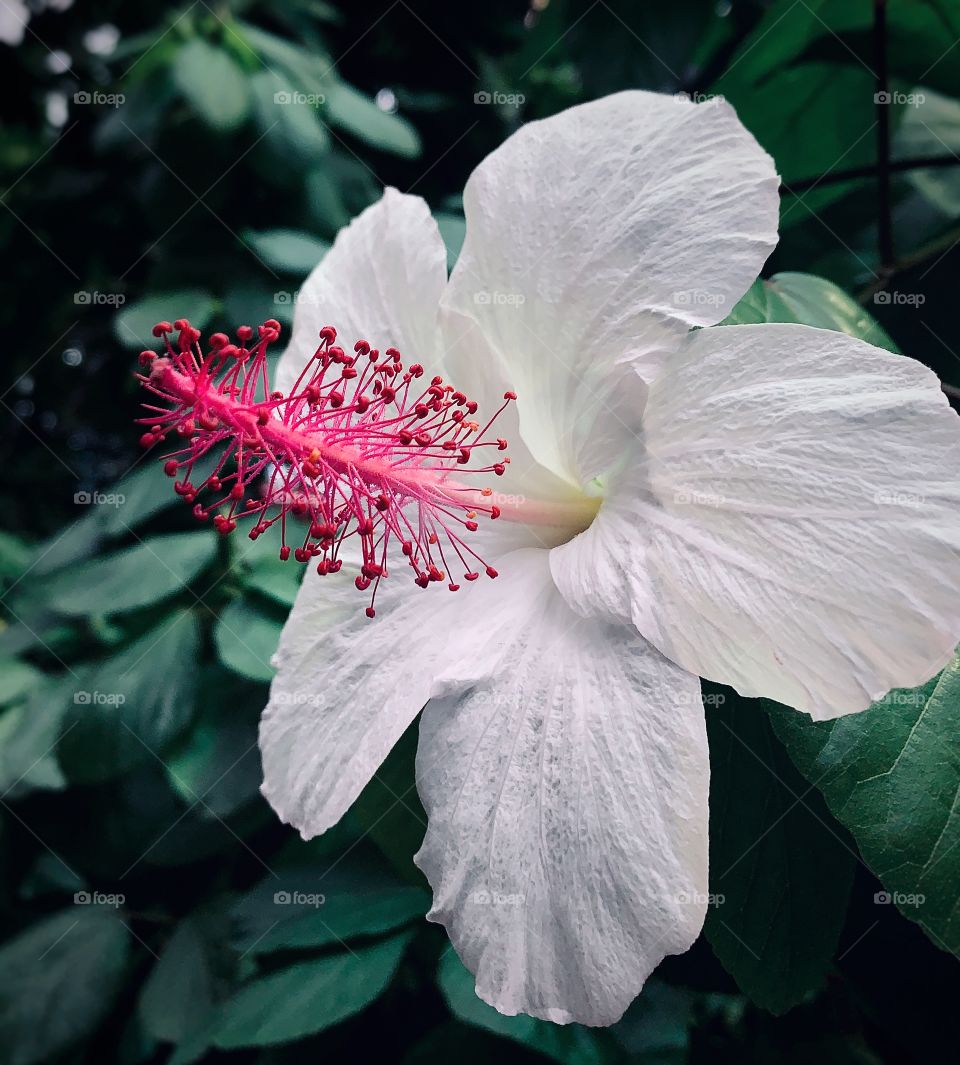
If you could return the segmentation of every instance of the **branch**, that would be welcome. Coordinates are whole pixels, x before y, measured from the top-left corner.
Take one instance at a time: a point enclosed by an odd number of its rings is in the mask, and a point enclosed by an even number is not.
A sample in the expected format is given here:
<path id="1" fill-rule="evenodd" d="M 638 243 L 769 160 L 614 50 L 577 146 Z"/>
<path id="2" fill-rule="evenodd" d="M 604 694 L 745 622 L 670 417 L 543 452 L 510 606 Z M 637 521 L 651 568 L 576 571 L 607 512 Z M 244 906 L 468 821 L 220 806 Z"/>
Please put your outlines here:
<path id="1" fill-rule="evenodd" d="M 878 175 L 879 164 L 868 164 L 862 166 L 831 172 L 815 177 L 807 178 L 780 186 L 783 195 L 798 195 L 802 192 L 823 185 L 835 184 L 852 180 L 870 178 Z M 947 167 L 960 165 L 960 156 L 951 155 L 918 157 L 888 162 L 887 167 L 890 174 L 911 170 Z"/>

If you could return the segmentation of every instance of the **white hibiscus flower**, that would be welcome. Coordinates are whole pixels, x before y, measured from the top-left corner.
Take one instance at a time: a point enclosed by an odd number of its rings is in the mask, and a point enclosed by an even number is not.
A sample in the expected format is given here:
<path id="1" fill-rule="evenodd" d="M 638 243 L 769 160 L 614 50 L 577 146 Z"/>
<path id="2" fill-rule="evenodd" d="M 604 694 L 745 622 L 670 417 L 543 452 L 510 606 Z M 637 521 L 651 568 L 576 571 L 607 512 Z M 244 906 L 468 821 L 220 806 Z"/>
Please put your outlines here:
<path id="1" fill-rule="evenodd" d="M 772 163 L 724 102 L 698 106 L 674 97 L 627 91 L 525 126 L 480 165 L 465 188 L 466 241 L 448 283 L 444 245 L 424 201 L 390 190 L 348 227 L 305 284 L 277 386 L 288 391 L 314 352 L 321 326 L 397 348 L 495 410 L 506 388 L 520 397 L 503 413 L 512 462 L 497 487 L 515 520 L 486 522 L 476 536 L 501 575 L 451 594 L 397 578 L 385 581 L 370 622 L 350 578 L 307 576 L 283 634 L 271 696 L 261 727 L 265 794 L 280 816 L 310 838 L 337 823 L 421 708 L 417 784 L 430 824 L 416 861 L 434 888 L 431 920 L 444 923 L 482 998 L 504 1013 L 601 1026 L 616 1021 L 664 955 L 686 951 L 701 930 L 706 903 L 709 763 L 698 675 L 789 704 L 822 719 L 862 710 L 891 687 L 919 685 L 946 662 L 960 630 L 957 573 L 960 426 L 929 369 L 840 333 L 794 325 L 715 327 L 754 280 L 776 241 L 779 183 Z M 889 505 L 906 492 L 916 506 Z"/>

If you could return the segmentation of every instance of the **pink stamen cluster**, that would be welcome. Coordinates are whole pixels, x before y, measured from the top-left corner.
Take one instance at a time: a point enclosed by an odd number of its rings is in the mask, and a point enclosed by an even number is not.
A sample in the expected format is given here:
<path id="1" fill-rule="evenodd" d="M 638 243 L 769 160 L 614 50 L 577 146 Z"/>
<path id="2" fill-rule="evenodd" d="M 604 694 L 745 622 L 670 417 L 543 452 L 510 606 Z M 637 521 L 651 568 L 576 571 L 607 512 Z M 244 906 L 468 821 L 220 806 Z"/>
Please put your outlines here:
<path id="1" fill-rule="evenodd" d="M 363 564 L 355 586 L 371 592 L 367 616 L 375 616 L 374 600 L 380 580 L 388 576 L 388 549 L 395 541 L 421 587 L 446 580 L 452 592 L 461 587 L 448 575 L 458 562 L 467 581 L 498 574 L 465 542 L 462 533 L 477 531 L 479 514 L 499 518 L 490 487 L 464 487 L 452 474 L 504 474 L 508 458 L 473 466 L 477 453 L 506 451 L 507 440 L 486 435 L 515 394 L 507 391 L 503 404 L 482 428 L 474 418 L 478 405 L 437 375 L 422 389 L 423 367 L 415 363 L 405 366 L 396 348 L 381 352 L 359 339 L 349 354 L 335 344 L 336 330 L 328 325 L 319 331 L 320 344 L 288 395 L 268 389 L 266 353 L 280 335 L 280 324 L 271 318 L 259 327 L 257 339 L 249 325 L 238 328 L 234 344 L 223 332 L 211 335 L 204 354 L 199 330 L 184 320 L 157 323 L 152 332 L 164 341 L 166 353 L 141 352 L 139 381 L 165 405 L 145 404 L 143 445 L 151 448 L 173 432 L 182 446 L 165 456 L 164 469 L 199 521 L 211 520 L 221 534 L 231 533 L 242 516 L 255 519 L 248 535 L 254 540 L 279 522 L 281 533 L 280 559 L 289 559 L 288 516 L 303 520 L 307 530 L 292 556 L 303 564 L 315 558 L 321 576 L 341 569 L 340 546 L 351 536 L 359 537 Z M 212 473 L 195 485 L 192 479 L 196 462 L 212 452 L 217 459 Z"/>

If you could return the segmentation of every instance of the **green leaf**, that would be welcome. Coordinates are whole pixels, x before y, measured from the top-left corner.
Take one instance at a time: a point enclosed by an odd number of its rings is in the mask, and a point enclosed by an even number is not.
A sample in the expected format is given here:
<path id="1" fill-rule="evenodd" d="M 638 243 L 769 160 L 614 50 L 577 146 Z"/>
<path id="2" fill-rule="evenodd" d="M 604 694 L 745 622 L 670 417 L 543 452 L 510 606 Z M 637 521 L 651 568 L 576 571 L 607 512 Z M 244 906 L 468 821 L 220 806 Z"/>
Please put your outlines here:
<path id="1" fill-rule="evenodd" d="M 331 124 L 352 134 L 373 147 L 408 158 L 416 158 L 421 152 L 421 142 L 416 130 L 404 117 L 381 110 L 373 100 L 344 82 L 339 82 L 326 89 L 326 111 Z"/>
<path id="2" fill-rule="evenodd" d="M 921 925 L 933 942 L 954 954 L 960 952 L 960 915 L 956 902 L 956 886 L 960 879 L 960 765 L 953 744 L 960 728 L 960 657 L 956 657 L 939 677 L 916 689 L 896 689 L 865 712 L 818 724 L 803 716 L 768 702 L 772 723 L 802 774 L 819 788 L 833 814 L 853 834 L 864 860 L 890 893 L 879 904 L 895 903 L 904 915 Z"/>
<path id="3" fill-rule="evenodd" d="M 448 270 L 452 270 L 460 253 L 466 234 L 466 225 L 465 218 L 461 215 L 448 212 L 436 212 L 435 218 L 447 252 L 447 264 Z"/>
<path id="4" fill-rule="evenodd" d="M 77 906 L 45 918 L 0 947 L 0 1040 L 6 1065 L 44 1065 L 91 1034 L 110 1012 L 123 983 L 131 937 L 116 914 L 101 906 Z"/>
<path id="5" fill-rule="evenodd" d="M 214 638 L 220 661 L 229 669 L 252 680 L 268 683 L 274 678 L 270 660 L 277 648 L 282 628 L 282 623 L 253 605 L 240 600 L 234 600 L 223 611 L 217 621 L 214 631 Z"/>
<path id="6" fill-rule="evenodd" d="M 710 827 L 710 902 L 704 932 L 718 958 L 753 1002 L 779 1015 L 800 1002 L 824 983 L 843 924 L 856 864 L 855 854 L 833 821 L 822 800 L 799 775 L 772 730 L 760 702 L 743 698 L 731 690 L 709 686 L 704 695 L 711 708 L 707 718 L 711 760 Z"/>
<path id="7" fill-rule="evenodd" d="M 228 919 L 223 911 L 209 910 L 190 915 L 180 922 L 152 970 L 142 990 L 139 1003 L 139 1015 L 147 1031 L 159 1040 L 178 1043 L 203 1029 L 217 1004 L 225 996 L 228 978 L 234 968 L 232 952 L 225 946 L 229 939 Z"/>
<path id="8" fill-rule="evenodd" d="M 180 592 L 214 560 L 217 548 L 217 539 L 208 532 L 187 532 L 150 537 L 130 547 L 100 557 L 86 564 L 77 563 L 50 576 L 40 587 L 42 593 L 60 613 L 73 616 L 117 614 L 155 604 Z"/>
<path id="9" fill-rule="evenodd" d="M 218 131 L 231 131 L 243 122 L 249 112 L 249 88 L 243 71 L 226 51 L 211 45 L 201 38 L 194 38 L 183 45 L 173 61 L 173 80 L 201 120 Z"/>
<path id="10" fill-rule="evenodd" d="M 257 741 L 257 726 L 266 699 L 261 689 L 217 668 L 210 668 L 202 678 L 198 701 L 199 715 L 188 733 L 165 759 L 168 778 L 173 789 L 189 804 L 194 804 L 199 796 L 203 800 L 198 809 L 200 816 L 226 818 L 249 801 L 256 800 L 262 776 Z"/>
<path id="11" fill-rule="evenodd" d="M 289 229 L 279 229 L 256 231 L 247 229 L 244 233 L 244 240 L 267 265 L 281 271 L 305 276 L 316 266 L 329 249 L 330 245 L 315 238 L 311 234 Z"/>
<path id="12" fill-rule="evenodd" d="M 15 798 L 34 789 L 59 790 L 67 784 L 57 759 L 56 749 L 61 730 L 61 723 L 76 690 L 76 677 L 69 673 L 59 679 L 46 679 L 34 687 L 26 701 L 0 713 L 0 793 L 7 798 Z"/>
<path id="13" fill-rule="evenodd" d="M 322 895 L 323 902 L 289 920 L 282 920 L 250 948 L 250 953 L 262 954 L 284 949 L 316 948 L 344 942 L 359 936 L 374 936 L 390 931 L 423 917 L 429 907 L 430 894 L 422 889 L 410 886 L 397 886 L 387 890 L 363 894 Z"/>
<path id="14" fill-rule="evenodd" d="M 290 164 L 294 170 L 319 162 L 327 155 L 330 145 L 330 137 L 318 114 L 317 108 L 306 102 L 295 102 L 294 89 L 290 81 L 279 76 L 271 70 L 263 70 L 254 75 L 251 81 L 255 120 L 264 140 L 275 156 Z"/>
<path id="15" fill-rule="evenodd" d="M 530 1047 L 561 1065 L 603 1065 L 621 1060 L 612 1037 L 605 1031 L 576 1024 L 556 1025 L 524 1015 L 504 1016 L 477 997 L 474 990 L 474 979 L 450 947 L 442 957 L 438 972 L 438 984 L 450 1010 L 460 1020 Z"/>
<path id="16" fill-rule="evenodd" d="M 770 280 L 758 279 L 740 301 L 722 324 L 727 325 L 753 324 L 767 322 L 791 322 L 840 331 L 892 351 L 898 350 L 893 340 L 872 316 L 851 297 L 830 281 L 813 275 L 793 272 L 775 274 Z"/>
<path id="17" fill-rule="evenodd" d="M 0 705 L 6 705 L 16 701 L 25 695 L 33 688 L 40 683 L 43 675 L 39 670 L 27 663 L 14 658 L 8 658 L 0 661 Z"/>
<path id="18" fill-rule="evenodd" d="M 406 933 L 377 944 L 296 964 L 253 980 L 241 988 L 224 1005 L 213 1036 L 214 1045 L 224 1049 L 279 1044 L 311 1035 L 359 1012 L 381 995 L 392 980 L 412 935 Z"/>
<path id="19" fill-rule="evenodd" d="M 286 607 L 292 606 L 299 590 L 305 567 L 287 560 L 283 562 L 279 557 L 278 546 L 271 536 L 263 536 L 254 541 L 245 538 L 235 542 L 236 558 L 233 570 L 239 577 L 244 588 L 257 592 Z"/>
<path id="20" fill-rule="evenodd" d="M 172 742 L 184 731 L 193 716 L 200 645 L 198 624 L 194 614 L 185 611 L 170 615 L 158 626 L 109 659 L 79 671 L 73 702 L 63 721 L 63 734 L 58 747 L 60 765 L 69 780 L 87 783 L 106 780 L 163 755 Z"/>
<path id="21" fill-rule="evenodd" d="M 120 343 L 131 349 L 155 349 L 157 341 L 152 335 L 152 328 L 160 321 L 187 318 L 194 327 L 202 329 L 209 321 L 215 308 L 215 300 L 208 292 L 198 289 L 183 289 L 155 293 L 146 298 L 127 305 L 115 315 L 113 324 L 115 333 Z"/>

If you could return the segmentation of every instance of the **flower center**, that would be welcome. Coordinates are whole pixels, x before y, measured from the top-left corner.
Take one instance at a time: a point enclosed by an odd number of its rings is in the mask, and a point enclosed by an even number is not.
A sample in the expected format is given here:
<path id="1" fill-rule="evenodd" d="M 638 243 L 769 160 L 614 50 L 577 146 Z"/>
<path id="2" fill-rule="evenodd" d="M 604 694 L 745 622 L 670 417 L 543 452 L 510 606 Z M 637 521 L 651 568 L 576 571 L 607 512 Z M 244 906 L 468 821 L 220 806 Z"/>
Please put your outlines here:
<path id="1" fill-rule="evenodd" d="M 508 463 L 506 439 L 489 436 L 492 425 L 516 395 L 506 391 L 503 404 L 483 425 L 475 417 L 478 405 L 437 375 L 423 388 L 424 368 L 415 363 L 405 367 L 398 350 L 389 347 L 383 354 L 360 339 L 349 354 L 335 344 L 336 330 L 328 325 L 319 332 L 320 344 L 288 394 L 269 391 L 265 353 L 280 334 L 280 324 L 271 319 L 260 326 L 255 343 L 249 325 L 238 328 L 236 345 L 223 333 L 212 334 L 205 354 L 197 331 L 185 320 L 158 323 L 152 332 L 164 340 L 166 355 L 142 351 L 140 382 L 165 405 L 148 404 L 142 444 L 150 448 L 173 431 L 183 445 L 166 456 L 164 468 L 199 520 L 210 520 L 222 535 L 234 531 L 239 516 L 255 519 L 248 536 L 253 540 L 280 523 L 280 559 L 290 558 L 289 518 L 300 519 L 307 530 L 292 555 L 303 564 L 315 558 L 319 575 L 338 572 L 342 543 L 353 535 L 359 539 L 362 563 L 356 586 L 371 592 L 366 614 L 375 617 L 375 595 L 397 546 L 421 588 L 444 580 L 453 592 L 461 587 L 451 573 L 456 566 L 466 581 L 498 576 L 464 538 L 478 529 L 481 516 L 551 526 L 586 527 L 596 508 L 586 515 L 583 504 L 537 504 L 468 483 L 476 474 L 502 476 Z M 216 458 L 213 472 L 194 484 L 194 464 L 210 453 Z"/>

